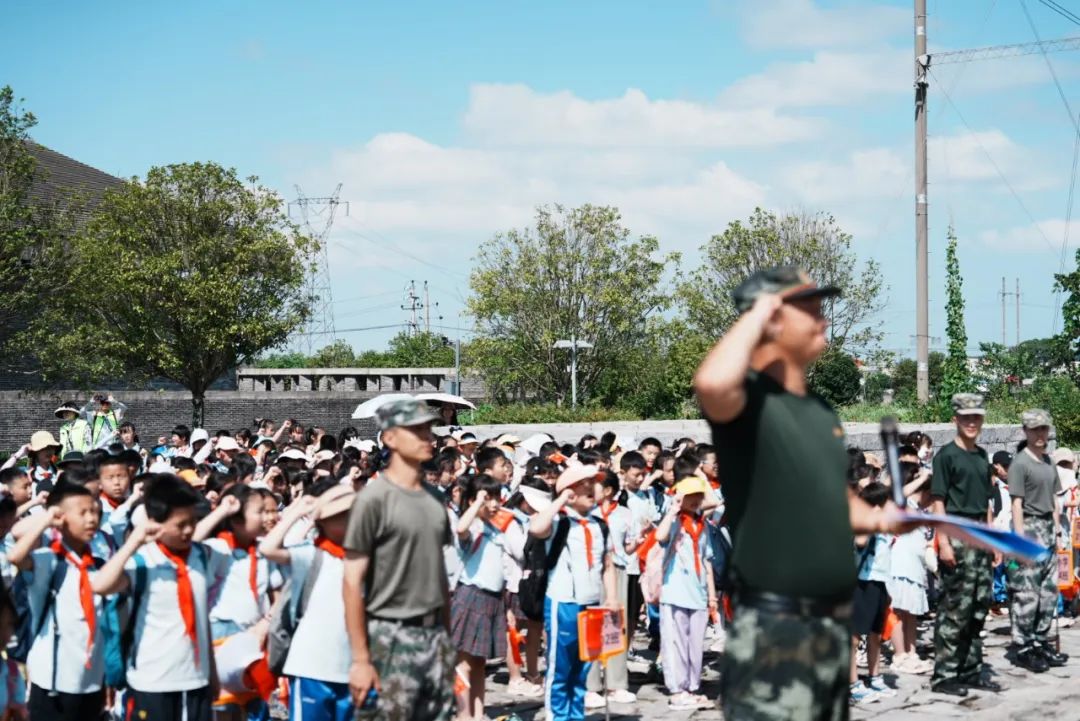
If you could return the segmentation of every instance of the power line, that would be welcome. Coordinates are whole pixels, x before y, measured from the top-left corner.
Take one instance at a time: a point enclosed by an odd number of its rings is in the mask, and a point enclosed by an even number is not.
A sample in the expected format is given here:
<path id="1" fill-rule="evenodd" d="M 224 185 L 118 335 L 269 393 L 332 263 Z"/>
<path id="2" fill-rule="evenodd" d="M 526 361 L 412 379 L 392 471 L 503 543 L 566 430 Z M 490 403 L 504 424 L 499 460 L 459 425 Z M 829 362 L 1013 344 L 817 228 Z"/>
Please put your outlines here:
<path id="1" fill-rule="evenodd" d="M 1054 251 L 1058 250 L 1045 234 L 1021 198 L 975 132 L 947 92 L 941 87 L 943 96 L 970 134 L 999 177 L 1030 221 L 1040 236 L 1050 249 Z M 927 68 L 928 71 L 937 81 L 937 77 L 932 68 Z"/>
<path id="2" fill-rule="evenodd" d="M 1064 91 L 1036 27 L 1026 5 L 1026 0 L 1021 0 L 1021 6 L 1030 28 L 1035 37 L 1054 83 L 1068 115 L 1070 123 L 1077 132 L 1080 133 L 1080 124 L 1078 122 Z"/>
<path id="3" fill-rule="evenodd" d="M 335 333 L 346 333 L 388 329 L 402 327 L 406 324 L 397 323 L 391 324 L 371 326 L 352 328 L 336 329 Z M 292 335 L 303 336 L 310 336 L 325 335 L 327 331 L 314 331 L 312 332 L 295 333 Z"/>
<path id="4" fill-rule="evenodd" d="M 1065 18 L 1069 20 L 1075 24 L 1080 25 L 1080 17 L 1070 11 L 1052 0 L 1037 0 L 1043 5 Z"/>
<path id="5" fill-rule="evenodd" d="M 308 322 L 308 331 L 318 330 L 333 337 L 334 333 L 334 321 L 331 280 L 326 239 L 333 224 L 338 205 L 344 205 L 348 215 L 348 203 L 338 200 L 342 184 L 339 183 L 330 197 L 305 197 L 299 185 L 295 186 L 298 198 L 289 204 L 289 211 L 296 205 L 308 236 L 316 240 L 317 246 L 308 259 L 310 266 L 306 283 L 306 291 L 313 304 L 312 315 Z M 312 215 L 325 216 L 325 220 L 321 228 L 314 227 Z M 310 334 L 298 334 L 307 336 L 307 351 L 309 355 L 314 351 Z"/>

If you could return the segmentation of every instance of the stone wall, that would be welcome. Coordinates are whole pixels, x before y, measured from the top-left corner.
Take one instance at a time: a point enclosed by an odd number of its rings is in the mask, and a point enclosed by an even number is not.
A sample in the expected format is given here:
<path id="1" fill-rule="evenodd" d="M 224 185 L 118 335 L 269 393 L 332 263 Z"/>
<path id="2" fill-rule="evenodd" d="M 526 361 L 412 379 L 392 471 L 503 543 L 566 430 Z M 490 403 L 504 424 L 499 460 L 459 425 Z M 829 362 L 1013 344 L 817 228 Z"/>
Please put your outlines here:
<path id="1" fill-rule="evenodd" d="M 207 392 L 205 408 L 205 427 L 212 432 L 218 429 L 237 430 L 241 428 L 253 429 L 253 420 L 257 417 L 272 418 L 279 422 L 291 417 L 305 425 L 314 424 L 322 426 L 335 435 L 344 427 L 354 425 L 366 434 L 374 434 L 372 421 L 353 421 L 350 416 L 358 404 L 372 397 L 370 393 L 324 393 L 300 392 L 249 393 L 233 391 Z M 60 423 L 52 414 L 61 401 L 74 399 L 81 404 L 87 395 L 58 392 L 32 393 L 28 392 L 0 391 L 0 453 L 10 453 L 27 442 L 33 431 L 43 429 L 57 433 Z M 192 410 L 190 393 L 177 391 L 141 392 L 116 391 L 115 397 L 129 406 L 127 418 L 134 423 L 144 445 L 154 445 L 159 436 L 167 435 L 178 422 L 190 426 Z"/>
<path id="2" fill-rule="evenodd" d="M 548 433 L 561 443 L 576 443 L 584 435 L 590 433 L 598 437 L 608 431 L 624 436 L 634 444 L 647 437 L 656 437 L 667 447 L 678 438 L 689 437 L 702 441 L 709 440 L 710 434 L 708 424 L 701 420 L 678 420 L 674 421 L 648 421 L 566 424 L 504 425 L 476 426 L 469 428 L 480 438 L 494 437 L 504 433 L 512 433 L 523 438 L 538 432 Z M 1023 439 L 1023 433 L 1019 425 L 989 425 L 984 427 L 979 443 L 991 454 L 999 450 L 1015 451 L 1016 443 Z M 847 443 L 869 451 L 881 451 L 883 446 L 877 425 L 870 423 L 848 423 L 844 425 L 847 435 Z M 932 437 L 935 448 L 947 443 L 956 436 L 953 424 L 901 425 L 901 434 L 920 429 Z M 1055 442 L 1051 434 L 1051 446 Z"/>

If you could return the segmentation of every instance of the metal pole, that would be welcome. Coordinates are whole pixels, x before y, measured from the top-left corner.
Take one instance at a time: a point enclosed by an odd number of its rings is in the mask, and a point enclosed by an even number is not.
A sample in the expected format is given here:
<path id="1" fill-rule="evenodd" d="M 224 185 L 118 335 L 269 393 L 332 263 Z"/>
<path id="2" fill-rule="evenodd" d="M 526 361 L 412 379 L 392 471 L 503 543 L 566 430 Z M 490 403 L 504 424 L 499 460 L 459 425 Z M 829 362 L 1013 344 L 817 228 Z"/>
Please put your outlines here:
<path id="1" fill-rule="evenodd" d="M 1018 277 L 1016 280 L 1016 292 L 1015 296 L 1016 310 L 1016 345 L 1019 346 L 1020 342 L 1020 308 L 1021 304 L 1020 299 L 1021 298 L 1020 291 L 1020 282 Z"/>
<path id="2" fill-rule="evenodd" d="M 1007 347 L 1006 328 L 1006 281 L 1005 277 L 1002 277 L 1001 298 L 1001 322 L 1002 344 L 1003 347 Z"/>
<path id="3" fill-rule="evenodd" d="M 455 377 L 453 385 L 453 393 L 456 395 L 461 395 L 460 366 L 460 345 L 461 339 L 460 316 L 459 317 L 455 347 Z"/>
<path id="4" fill-rule="evenodd" d="M 574 337 L 571 342 L 571 362 L 572 384 L 572 408 L 576 410 L 577 404 L 577 341 Z"/>
<path id="5" fill-rule="evenodd" d="M 917 300 L 916 304 L 917 368 L 917 397 L 920 402 L 925 403 L 929 401 L 929 365 L 928 272 L 927 157 L 927 68 L 929 61 L 927 54 L 926 19 L 926 0 L 915 0 L 914 7 L 915 42 L 915 121 L 916 239 L 916 284 Z"/>

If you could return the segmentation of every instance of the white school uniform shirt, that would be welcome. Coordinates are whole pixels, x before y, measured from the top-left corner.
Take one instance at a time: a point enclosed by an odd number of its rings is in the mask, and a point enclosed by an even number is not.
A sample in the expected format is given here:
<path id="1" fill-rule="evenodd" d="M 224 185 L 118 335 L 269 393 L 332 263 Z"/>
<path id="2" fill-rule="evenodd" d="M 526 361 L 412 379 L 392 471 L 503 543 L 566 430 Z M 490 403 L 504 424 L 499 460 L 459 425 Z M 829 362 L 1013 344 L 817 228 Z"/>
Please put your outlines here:
<path id="1" fill-rule="evenodd" d="M 513 510 L 514 518 L 513 525 L 520 529 L 520 534 L 515 534 L 506 540 L 512 544 L 511 552 L 503 556 L 504 575 L 506 582 L 506 590 L 511 593 L 518 593 L 523 573 L 524 547 L 528 537 L 529 516 L 520 510 Z"/>
<path id="2" fill-rule="evenodd" d="M 89 631 L 79 595 L 79 572 L 77 568 L 58 556 L 51 548 L 39 548 L 32 551 L 33 568 L 22 572 L 28 574 L 28 598 L 32 612 L 32 623 L 42 628 L 33 641 L 27 657 L 28 674 L 35 685 L 47 691 L 52 690 L 54 646 L 53 609 L 56 613 L 56 623 L 59 630 L 59 641 L 56 651 L 56 691 L 73 694 L 89 694 L 101 689 L 104 677 L 104 650 L 101 621 L 104 597 L 94 594 L 96 633 L 87 669 L 87 646 Z M 67 564 L 55 601 L 47 616 L 43 617 L 53 575 L 59 563 Z M 92 579 L 96 572 L 92 568 L 89 572 Z"/>
<path id="3" fill-rule="evenodd" d="M 187 559 L 195 605 L 198 664 L 194 645 L 188 636 L 179 609 L 175 566 L 154 543 L 142 547 L 138 552 L 145 562 L 147 578 L 145 594 L 141 601 L 135 623 L 133 648 L 128 662 L 127 681 L 132 688 L 144 692 L 175 692 L 195 690 L 207 686 L 209 682 L 211 644 L 208 610 L 228 572 L 230 558 L 206 545 L 201 553 L 197 544 L 193 544 Z M 132 558 L 124 565 L 131 587 L 135 585 L 136 561 Z"/>
<path id="4" fill-rule="evenodd" d="M 342 593 L 343 573 L 343 561 L 309 544 L 288 548 L 293 564 L 302 556 L 306 567 L 310 568 L 316 553 L 323 553 L 322 561 L 308 600 L 307 606 L 294 633 L 284 667 L 284 675 L 314 679 L 329 683 L 347 684 L 352 657 L 345 625 L 345 613 Z"/>
<path id="5" fill-rule="evenodd" d="M 93 557 L 106 563 L 115 553 L 116 547 L 112 536 L 105 531 L 99 528 L 90 542 L 90 552 Z M 51 528 L 43 533 L 39 542 L 41 547 L 48 547 L 62 536 L 57 529 Z"/>
<path id="6" fill-rule="evenodd" d="M 566 517 L 557 517 L 553 523 L 552 533 L 547 540 L 546 549 L 549 554 L 559 523 L 566 523 L 565 518 L 570 520 L 570 526 L 566 543 L 549 577 L 546 597 L 554 602 L 576 603 L 580 605 L 599 605 L 602 593 L 602 575 L 606 553 L 610 551 L 610 543 L 605 548 L 603 533 L 595 518 L 587 518 L 591 537 L 593 565 L 589 566 L 585 542 L 585 531 L 581 524 L 582 516 L 572 509 L 566 509 Z"/>
<path id="7" fill-rule="evenodd" d="M 632 565 L 636 565 L 637 560 L 636 556 L 632 559 L 625 549 L 625 543 L 628 537 L 637 533 L 633 529 L 635 520 L 629 508 L 617 504 L 608 517 L 606 522 L 609 528 L 612 559 L 615 566 L 620 569 L 626 570 Z M 591 515 L 595 518 L 603 520 L 603 513 L 599 505 Z"/>
<path id="8" fill-rule="evenodd" d="M 465 540 L 457 540 L 458 552 L 461 564 L 461 571 L 458 581 L 459 585 L 468 585 L 494 593 L 500 593 L 505 589 L 506 583 L 504 564 L 504 556 L 520 558 L 524 543 L 521 526 L 515 522 L 511 522 L 506 531 L 501 532 L 488 523 L 478 519 L 473 522 L 469 529 L 469 537 Z"/>
<path id="9" fill-rule="evenodd" d="M 628 492 L 627 507 L 631 514 L 633 522 L 632 531 L 635 536 L 641 535 L 650 524 L 658 524 L 660 516 L 655 504 L 648 492 Z M 628 575 L 640 575 L 641 571 L 639 563 L 635 561 L 628 564 L 627 569 Z"/>
<path id="10" fill-rule="evenodd" d="M 676 518 L 668 542 L 660 546 L 665 549 L 665 560 L 667 564 L 664 569 L 660 600 L 661 603 L 691 610 L 705 610 L 708 606 L 708 596 L 707 573 L 713 558 L 712 549 L 708 534 L 707 523 L 698 540 L 698 550 L 700 565 L 700 574 L 695 563 L 693 537 L 681 528 L 681 518 Z M 672 542 L 676 545 L 672 549 L 668 548 Z"/>
<path id="11" fill-rule="evenodd" d="M 254 625 L 270 611 L 269 591 L 279 589 L 285 584 L 281 568 L 258 553 L 257 558 L 256 585 L 258 593 L 258 601 L 252 592 L 250 581 L 250 562 L 248 553 L 242 548 L 230 549 L 226 540 L 218 538 L 207 539 L 204 544 L 228 559 L 228 571 L 215 603 L 211 604 L 210 619 L 216 622 L 226 621 L 234 623 L 242 629 L 246 629 Z"/>

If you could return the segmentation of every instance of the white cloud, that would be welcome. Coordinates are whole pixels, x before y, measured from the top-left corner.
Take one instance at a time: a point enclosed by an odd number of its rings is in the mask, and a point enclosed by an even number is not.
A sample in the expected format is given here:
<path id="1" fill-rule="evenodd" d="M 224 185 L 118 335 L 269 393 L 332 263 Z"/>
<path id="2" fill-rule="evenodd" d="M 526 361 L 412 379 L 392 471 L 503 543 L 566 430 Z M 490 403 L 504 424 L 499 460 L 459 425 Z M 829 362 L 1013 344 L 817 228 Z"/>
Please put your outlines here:
<path id="1" fill-rule="evenodd" d="M 1054 187 L 1055 183 L 1041 168 L 1041 164 L 1035 161 L 1035 151 L 1016 143 L 999 129 L 984 130 L 932 137 L 928 140 L 928 158 L 932 175 L 939 184 L 989 181 L 1000 185 L 1002 193 L 1008 191 L 1000 179 L 1003 174 L 1016 192 L 1036 190 Z"/>
<path id="2" fill-rule="evenodd" d="M 721 94 L 722 104 L 738 107 L 796 108 L 842 106 L 856 104 L 872 96 L 891 93 L 910 92 L 911 60 L 909 52 L 898 50 L 884 49 L 870 52 L 848 52 L 822 51 L 814 53 L 812 59 L 792 62 L 779 62 L 771 64 L 762 71 L 737 80 Z"/>
<path id="3" fill-rule="evenodd" d="M 1080 248 L 1080 220 L 1071 220 L 1067 226 L 1064 219 L 1056 218 L 1039 221 L 1035 223 L 1001 230 L 993 229 L 984 231 L 977 236 L 981 242 L 997 250 L 1009 252 L 1035 252 L 1043 256 L 1049 251 L 1059 252 L 1067 227 L 1068 231 L 1068 249 Z"/>
<path id="4" fill-rule="evenodd" d="M 912 32 L 912 16 L 910 10 L 904 8 L 853 2 L 834 8 L 822 8 L 811 0 L 740 0 L 739 11 L 743 37 L 750 46 L 760 49 L 782 49 L 840 47 L 868 47 Z"/>
<path id="5" fill-rule="evenodd" d="M 711 105 L 681 100 L 653 100 L 637 89 L 629 89 L 619 98 L 586 101 L 568 91 L 540 93 L 524 85 L 476 84 L 471 87 L 469 107 L 464 118 L 464 128 L 474 142 L 486 145 L 517 146 L 552 146 L 702 148 L 760 147 L 813 138 L 821 132 L 822 124 L 814 119 L 780 115 L 768 105 L 731 110 L 721 105 Z"/>
<path id="6" fill-rule="evenodd" d="M 878 198 L 894 195 L 910 175 L 911 161 L 906 162 L 895 150 L 887 148 L 875 148 L 853 152 L 846 161 L 838 163 L 819 161 L 799 163 L 781 171 L 784 184 L 789 188 L 804 202 L 816 205 L 826 205 L 832 202 L 853 199 Z"/>

